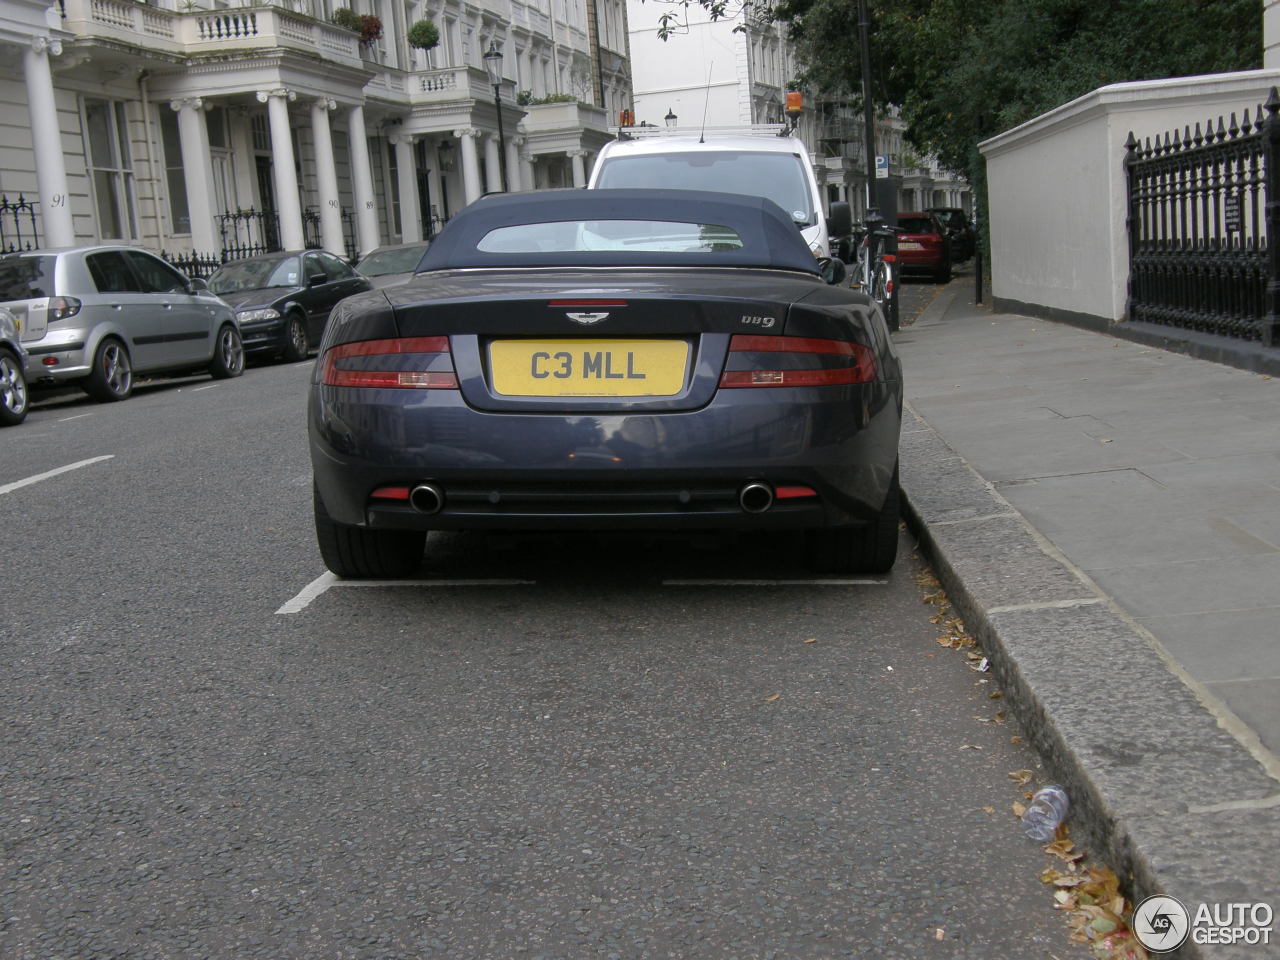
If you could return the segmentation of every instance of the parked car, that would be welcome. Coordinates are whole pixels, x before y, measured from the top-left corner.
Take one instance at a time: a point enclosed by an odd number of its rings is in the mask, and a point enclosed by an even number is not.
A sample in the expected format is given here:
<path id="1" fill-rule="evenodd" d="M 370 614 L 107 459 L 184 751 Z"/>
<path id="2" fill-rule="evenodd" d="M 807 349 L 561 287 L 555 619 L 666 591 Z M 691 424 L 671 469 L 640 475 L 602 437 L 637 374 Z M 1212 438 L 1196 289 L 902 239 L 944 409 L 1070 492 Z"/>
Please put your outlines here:
<path id="1" fill-rule="evenodd" d="M 768 199 L 697 191 L 630 189 L 493 195 L 467 206 L 433 242 L 414 281 L 343 301 L 328 327 L 312 379 L 309 418 L 316 532 L 325 565 L 343 577 L 403 577 L 418 567 L 431 530 L 669 530 L 804 531 L 805 558 L 816 570 L 885 572 L 895 560 L 899 511 L 897 453 L 903 395 L 901 366 L 882 316 L 867 296 L 843 286 L 844 264 L 815 258 L 788 213 Z"/>
<path id="2" fill-rule="evenodd" d="M 933 213 L 940 221 L 947 232 L 951 245 L 953 263 L 962 263 L 973 257 L 976 249 L 976 232 L 966 213 L 961 208 L 941 207 L 930 207 L 926 212 Z"/>
<path id="3" fill-rule="evenodd" d="M 356 271 L 371 281 L 375 289 L 406 282 L 413 277 L 415 271 L 429 245 L 428 241 L 378 247 L 361 258 L 355 267 Z"/>
<path id="4" fill-rule="evenodd" d="M 950 245 L 946 230 L 935 215 L 924 212 L 898 213 L 897 224 L 899 231 L 897 247 L 899 268 L 902 273 L 929 272 L 937 283 L 950 281 L 952 265 Z"/>
<path id="5" fill-rule="evenodd" d="M 27 251 L 0 257 L 0 302 L 15 314 L 22 329 L 21 338 L 27 352 L 26 377 L 31 384 L 77 383 L 94 398 L 106 402 L 126 399 L 133 390 L 135 374 L 205 369 L 215 378 L 238 377 L 244 370 L 244 355 L 238 326 L 233 311 L 209 291 L 202 280 L 190 280 L 158 257 L 130 246 L 94 246 Z"/>
<path id="6" fill-rule="evenodd" d="M 28 413 L 29 395 L 25 372 L 26 352 L 21 343 L 20 331 L 17 319 L 11 311 L 0 307 L 0 426 L 11 426 L 22 422 Z"/>
<path id="7" fill-rule="evenodd" d="M 302 361 L 320 340 L 332 308 L 345 297 L 373 288 L 371 282 L 360 275 L 345 261 L 322 250 L 304 250 L 272 253 L 226 263 L 209 278 L 209 289 L 232 306 L 239 321 L 246 352 L 250 354 L 270 353 L 289 361 Z"/>

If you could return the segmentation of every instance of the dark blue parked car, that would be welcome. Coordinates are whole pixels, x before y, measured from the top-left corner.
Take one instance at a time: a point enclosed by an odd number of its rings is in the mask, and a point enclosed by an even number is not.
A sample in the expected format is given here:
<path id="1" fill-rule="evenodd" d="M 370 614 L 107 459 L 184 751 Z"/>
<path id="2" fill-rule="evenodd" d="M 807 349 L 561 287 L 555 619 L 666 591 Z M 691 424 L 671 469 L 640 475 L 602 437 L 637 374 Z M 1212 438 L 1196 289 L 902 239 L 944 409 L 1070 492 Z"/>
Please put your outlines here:
<path id="1" fill-rule="evenodd" d="M 883 572 L 895 562 L 899 508 L 897 454 L 902 402 L 901 368 L 881 315 L 869 298 L 842 285 L 843 263 L 815 260 L 787 213 L 768 200 L 690 191 L 592 190 L 492 196 L 466 207 L 433 242 L 412 282 L 343 300 L 332 315 L 313 378 L 309 412 L 316 528 L 322 556 L 330 570 L 345 577 L 399 577 L 419 566 L 429 530 L 805 530 L 806 559 L 826 572 Z"/>

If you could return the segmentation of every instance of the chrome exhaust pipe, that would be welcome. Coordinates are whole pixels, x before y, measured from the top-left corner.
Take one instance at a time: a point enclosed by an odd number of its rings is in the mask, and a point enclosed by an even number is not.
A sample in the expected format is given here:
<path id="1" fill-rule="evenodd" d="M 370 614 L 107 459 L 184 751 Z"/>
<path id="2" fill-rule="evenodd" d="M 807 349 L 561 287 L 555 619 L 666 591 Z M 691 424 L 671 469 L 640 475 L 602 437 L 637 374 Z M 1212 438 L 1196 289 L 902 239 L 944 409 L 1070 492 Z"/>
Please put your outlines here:
<path id="1" fill-rule="evenodd" d="M 752 481 L 743 485 L 738 494 L 738 501 L 742 511 L 750 513 L 762 513 L 770 509 L 774 501 L 774 490 L 769 484 L 758 481 Z"/>
<path id="2" fill-rule="evenodd" d="M 427 515 L 438 513 L 444 505 L 445 495 L 441 488 L 433 484 L 424 483 L 417 486 L 412 489 L 409 496 L 410 505 L 418 512 Z"/>

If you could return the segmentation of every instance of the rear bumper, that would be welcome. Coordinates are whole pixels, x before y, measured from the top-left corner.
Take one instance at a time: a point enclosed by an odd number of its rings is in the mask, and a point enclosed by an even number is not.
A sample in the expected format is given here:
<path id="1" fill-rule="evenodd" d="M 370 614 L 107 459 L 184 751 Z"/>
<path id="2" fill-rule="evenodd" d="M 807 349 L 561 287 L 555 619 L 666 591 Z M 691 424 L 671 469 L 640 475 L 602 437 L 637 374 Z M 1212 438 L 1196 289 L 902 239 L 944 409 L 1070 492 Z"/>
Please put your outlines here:
<path id="1" fill-rule="evenodd" d="M 901 409 L 901 385 L 882 383 L 842 388 L 719 391 L 710 404 L 698 410 L 666 413 L 567 416 L 474 411 L 456 391 L 356 390 L 313 386 L 308 418 L 314 477 L 329 514 L 340 523 L 388 529 L 799 529 L 860 524 L 870 520 L 883 505 L 896 461 Z M 369 499 L 379 487 L 410 487 L 430 482 L 444 491 L 444 506 L 438 513 L 423 514 L 402 502 Z M 810 487 L 817 495 L 780 498 L 765 512 L 746 512 L 737 501 L 741 486 L 759 480 L 773 487 Z"/>

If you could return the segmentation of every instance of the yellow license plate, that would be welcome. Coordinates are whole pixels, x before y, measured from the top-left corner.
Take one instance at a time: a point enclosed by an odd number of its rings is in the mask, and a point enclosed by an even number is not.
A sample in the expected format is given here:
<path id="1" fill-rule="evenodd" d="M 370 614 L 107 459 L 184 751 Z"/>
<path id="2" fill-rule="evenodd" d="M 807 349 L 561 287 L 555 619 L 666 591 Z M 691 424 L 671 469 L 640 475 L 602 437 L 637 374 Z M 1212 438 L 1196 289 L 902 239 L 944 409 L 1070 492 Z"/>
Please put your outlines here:
<path id="1" fill-rule="evenodd" d="M 556 397 L 673 396 L 684 388 L 689 348 L 688 342 L 678 340 L 572 340 L 501 340 L 490 343 L 489 355 L 494 392 L 508 396 Z"/>
<path id="2" fill-rule="evenodd" d="M 899 244 L 899 251 L 915 251 L 922 250 L 923 247 L 921 243 L 910 241 L 901 241 Z"/>

